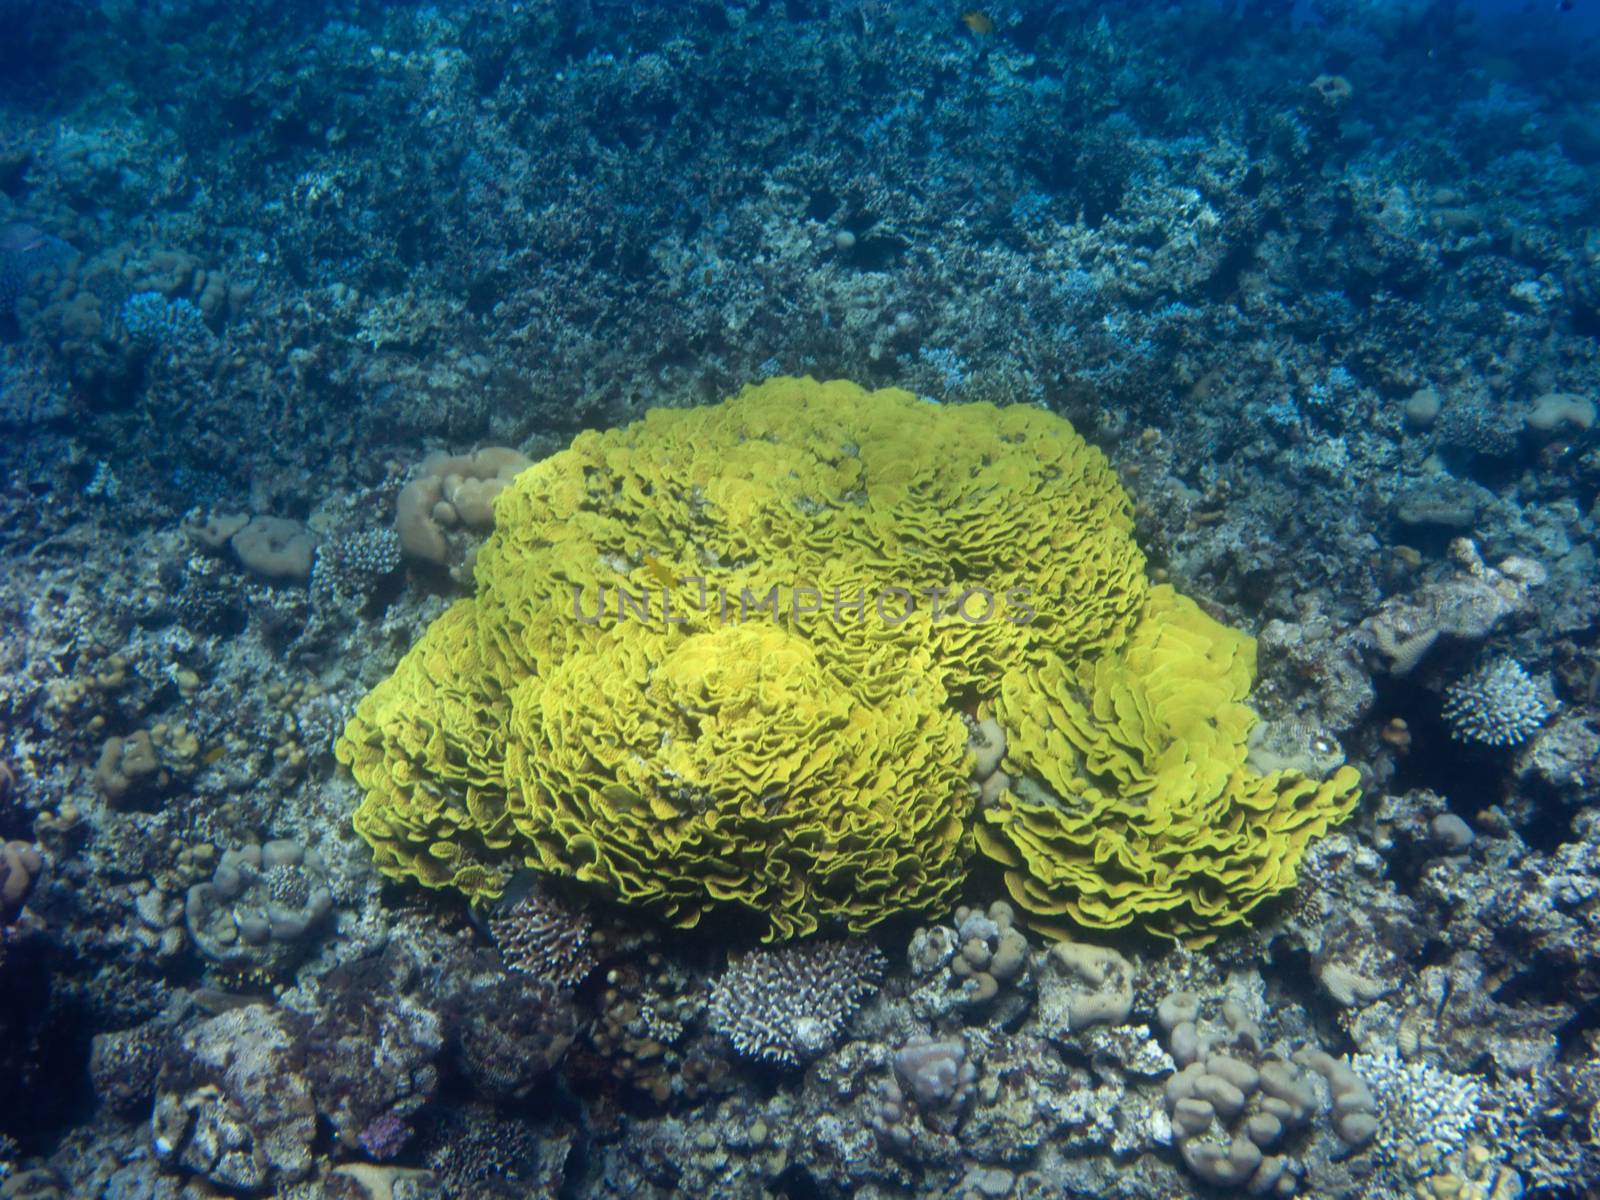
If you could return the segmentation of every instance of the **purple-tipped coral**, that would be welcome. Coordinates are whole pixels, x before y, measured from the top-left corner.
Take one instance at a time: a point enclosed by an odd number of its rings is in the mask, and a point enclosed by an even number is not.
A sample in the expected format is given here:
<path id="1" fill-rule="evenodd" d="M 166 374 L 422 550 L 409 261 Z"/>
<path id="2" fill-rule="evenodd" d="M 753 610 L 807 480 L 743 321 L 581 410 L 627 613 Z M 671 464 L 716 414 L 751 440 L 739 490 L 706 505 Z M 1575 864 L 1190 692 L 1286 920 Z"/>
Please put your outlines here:
<path id="1" fill-rule="evenodd" d="M 977 1065 L 969 1060 L 966 1046 L 960 1038 L 941 1040 L 919 1037 L 913 1039 L 893 1055 L 893 1075 L 878 1088 L 878 1100 L 869 1122 L 885 1146 L 898 1154 L 909 1154 L 917 1138 L 917 1117 L 925 1130 L 946 1136 L 953 1133 L 960 1121 L 977 1079 Z"/>
<path id="2" fill-rule="evenodd" d="M 531 885 L 517 880 L 486 920 L 488 930 L 508 969 L 537 977 L 559 988 L 576 988 L 598 962 L 591 944 L 592 925 L 586 913 L 567 907 Z"/>
<path id="3" fill-rule="evenodd" d="M 362 1149 L 372 1158 L 382 1161 L 396 1157 L 410 1139 L 412 1132 L 408 1124 L 397 1115 L 391 1111 L 382 1113 L 372 1119 L 360 1132 L 358 1141 Z"/>

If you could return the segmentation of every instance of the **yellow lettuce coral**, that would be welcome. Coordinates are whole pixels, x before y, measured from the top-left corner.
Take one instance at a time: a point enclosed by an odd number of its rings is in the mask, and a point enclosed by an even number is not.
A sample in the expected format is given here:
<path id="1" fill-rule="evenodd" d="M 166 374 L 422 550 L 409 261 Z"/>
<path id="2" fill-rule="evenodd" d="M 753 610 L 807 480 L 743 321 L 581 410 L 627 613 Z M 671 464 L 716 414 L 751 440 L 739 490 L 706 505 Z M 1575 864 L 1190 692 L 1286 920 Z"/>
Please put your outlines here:
<path id="1" fill-rule="evenodd" d="M 573 656 L 543 676 L 529 677 L 513 696 L 508 768 L 512 821 L 529 837 L 539 867 L 600 885 L 621 900 L 649 905 L 676 924 L 691 925 L 712 904 L 738 904 L 767 916 L 773 937 L 810 933 L 822 916 L 862 930 L 892 913 L 946 899 L 959 886 L 969 803 L 964 729 L 931 679 L 868 703 L 825 669 L 815 646 L 776 625 L 755 621 L 673 639 L 624 636 L 599 655 Z"/>
<path id="2" fill-rule="evenodd" d="M 385 874 L 492 898 L 519 865 L 583 880 L 683 927 L 718 909 L 755 915 L 769 940 L 803 935 L 827 920 L 860 931 L 897 912 L 938 907 L 959 888 L 975 838 L 965 722 L 992 707 L 1009 730 L 1015 787 L 977 822 L 982 848 L 1008 865 L 1012 892 L 1030 910 L 1103 926 L 1136 922 L 1187 937 L 1239 918 L 1263 897 L 1289 885 L 1306 840 L 1349 809 L 1351 781 L 1251 775 L 1242 765 L 1253 644 L 1147 580 L 1126 497 L 1105 460 L 1062 420 L 1036 408 L 936 407 L 900 391 L 777 378 L 714 407 L 653 411 L 628 428 L 591 434 L 519 475 L 496 500 L 495 532 L 476 559 L 477 595 L 450 608 L 355 713 L 336 749 L 367 793 L 354 819 Z"/>
<path id="3" fill-rule="evenodd" d="M 1007 672 L 994 709 L 1008 735 L 1006 768 L 1013 773 L 1012 786 L 984 816 L 976 834 L 985 852 L 1006 865 L 1008 888 L 1020 906 L 1047 919 L 1064 914 L 1081 927 L 1115 928 L 1137 922 L 1148 930 L 1202 944 L 1225 926 L 1243 921 L 1261 901 L 1294 885 L 1296 868 L 1310 840 L 1347 815 L 1355 803 L 1358 774 L 1346 766 L 1324 783 L 1290 770 L 1260 776 L 1245 767 L 1245 738 L 1257 716 L 1242 702 L 1254 677 L 1254 640 L 1211 619 L 1192 602 L 1165 586 L 1152 589 L 1143 619 L 1119 652 L 1071 664 L 1058 659 Z"/>

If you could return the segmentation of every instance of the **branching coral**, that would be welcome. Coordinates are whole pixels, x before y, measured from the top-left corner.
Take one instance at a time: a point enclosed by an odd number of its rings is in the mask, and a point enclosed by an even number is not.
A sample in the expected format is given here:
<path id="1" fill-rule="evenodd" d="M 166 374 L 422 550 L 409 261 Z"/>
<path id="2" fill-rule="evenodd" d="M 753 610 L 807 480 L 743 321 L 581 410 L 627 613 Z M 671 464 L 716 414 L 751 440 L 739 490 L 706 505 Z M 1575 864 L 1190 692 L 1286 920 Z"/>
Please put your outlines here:
<path id="1" fill-rule="evenodd" d="M 874 992 L 888 964 L 880 951 L 863 941 L 842 942 L 814 941 L 804 945 L 751 952 L 734 960 L 712 986 L 708 1010 L 711 1027 L 728 1039 L 738 1052 L 749 1057 L 792 1065 L 812 1060 L 831 1048 L 862 1000 Z"/>
<path id="2" fill-rule="evenodd" d="M 1502 657 L 1451 685 L 1442 706 L 1442 714 L 1458 740 L 1498 747 L 1519 745 L 1535 733 L 1549 716 L 1550 709 L 1544 702 L 1537 683 L 1517 661 Z"/>

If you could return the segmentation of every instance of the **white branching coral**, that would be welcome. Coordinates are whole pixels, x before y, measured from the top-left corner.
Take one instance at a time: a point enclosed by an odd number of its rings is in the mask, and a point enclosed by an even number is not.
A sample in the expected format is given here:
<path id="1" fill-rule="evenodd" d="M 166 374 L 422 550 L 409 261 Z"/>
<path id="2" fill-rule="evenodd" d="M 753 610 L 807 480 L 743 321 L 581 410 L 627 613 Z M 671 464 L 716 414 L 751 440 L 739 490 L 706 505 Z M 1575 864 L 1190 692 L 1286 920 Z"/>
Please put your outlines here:
<path id="1" fill-rule="evenodd" d="M 1375 1053 L 1354 1055 L 1351 1065 L 1378 1099 L 1389 1139 L 1402 1138 L 1443 1155 L 1461 1147 L 1480 1118 L 1482 1093 L 1478 1078 L 1456 1074 L 1426 1062 L 1401 1060 L 1394 1046 L 1384 1046 Z"/>
<path id="2" fill-rule="evenodd" d="M 1519 745 L 1534 733 L 1549 716 L 1549 710 L 1535 681 L 1517 661 L 1503 657 L 1459 680 L 1448 689 L 1441 711 L 1457 739 L 1498 747 Z"/>
<path id="3" fill-rule="evenodd" d="M 708 1010 L 710 1024 L 742 1055 L 793 1066 L 816 1058 L 829 1049 L 862 1000 L 876 990 L 888 963 L 877 947 L 861 942 L 814 942 L 777 950 L 758 950 L 735 958 L 712 986 Z"/>

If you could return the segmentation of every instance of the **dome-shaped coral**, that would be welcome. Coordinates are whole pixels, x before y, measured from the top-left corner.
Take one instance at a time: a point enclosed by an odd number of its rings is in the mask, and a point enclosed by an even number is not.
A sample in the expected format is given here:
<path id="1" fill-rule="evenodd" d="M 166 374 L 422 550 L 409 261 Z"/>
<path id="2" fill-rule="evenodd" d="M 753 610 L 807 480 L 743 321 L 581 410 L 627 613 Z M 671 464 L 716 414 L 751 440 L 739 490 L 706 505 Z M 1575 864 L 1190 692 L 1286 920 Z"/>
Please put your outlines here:
<path id="1" fill-rule="evenodd" d="M 1254 644 L 1149 589 L 1126 497 L 1104 458 L 1061 420 L 1037 408 L 929 405 L 904 392 L 777 378 L 716 407 L 653 411 L 626 429 L 580 435 L 569 449 L 520 474 L 496 501 L 495 532 L 477 558 L 477 595 L 450 608 L 357 711 L 337 749 L 368 794 L 354 821 L 387 874 L 492 897 L 520 865 L 584 880 L 686 927 L 717 908 L 757 914 L 769 939 L 804 935 L 826 920 L 860 931 L 896 912 L 944 904 L 961 884 L 975 805 L 964 719 L 991 705 L 1008 726 L 1008 762 L 1021 790 L 987 814 L 983 847 L 1011 866 L 1012 891 L 1027 908 L 1106 926 L 1142 918 L 1182 935 L 1246 912 L 1260 897 L 1289 885 L 1305 840 L 1349 809 L 1354 780 L 1252 775 L 1241 765 Z"/>
<path id="2" fill-rule="evenodd" d="M 1520 745 L 1541 727 L 1550 714 L 1537 683 L 1516 660 L 1502 657 L 1482 667 L 1454 683 L 1447 690 L 1441 711 L 1454 736 L 1459 740 L 1497 747 Z"/>

